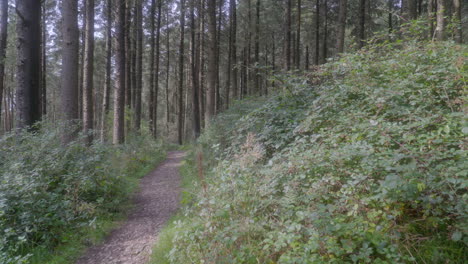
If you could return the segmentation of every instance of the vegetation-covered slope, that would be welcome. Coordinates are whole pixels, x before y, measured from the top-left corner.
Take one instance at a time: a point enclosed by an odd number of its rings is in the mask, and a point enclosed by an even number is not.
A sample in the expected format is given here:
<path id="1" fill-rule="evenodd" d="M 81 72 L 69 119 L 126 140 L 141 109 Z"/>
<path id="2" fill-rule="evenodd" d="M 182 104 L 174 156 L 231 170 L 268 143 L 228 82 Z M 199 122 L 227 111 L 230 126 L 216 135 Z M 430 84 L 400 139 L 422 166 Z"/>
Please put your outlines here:
<path id="1" fill-rule="evenodd" d="M 0 139 L 0 264 L 33 263 L 55 263 L 60 264 L 71 263 L 83 249 L 101 239 L 130 206 L 130 197 L 138 184 L 138 180 L 166 156 L 162 145 L 153 140 L 148 133 L 143 132 L 135 136 L 130 136 L 127 143 L 119 146 L 101 143 L 96 143 L 89 147 L 85 144 L 83 136 L 65 146 L 60 143 L 60 128 L 53 128 L 50 124 L 42 123 L 42 128 L 33 132 L 22 131 L 21 133 L 8 134 Z"/>
<path id="2" fill-rule="evenodd" d="M 261 105 L 258 100 L 244 101 L 218 117 L 211 127 L 200 139 L 208 166 L 212 169 L 205 178 L 206 185 L 195 197 L 183 220 L 179 221 L 170 258 L 173 263 L 457 263 L 466 263 L 468 237 L 466 137 L 468 130 L 465 117 L 468 73 L 466 62 L 468 47 L 449 43 L 397 42 L 373 45 L 358 53 L 327 64 L 305 77 L 275 77 L 277 91 Z"/>

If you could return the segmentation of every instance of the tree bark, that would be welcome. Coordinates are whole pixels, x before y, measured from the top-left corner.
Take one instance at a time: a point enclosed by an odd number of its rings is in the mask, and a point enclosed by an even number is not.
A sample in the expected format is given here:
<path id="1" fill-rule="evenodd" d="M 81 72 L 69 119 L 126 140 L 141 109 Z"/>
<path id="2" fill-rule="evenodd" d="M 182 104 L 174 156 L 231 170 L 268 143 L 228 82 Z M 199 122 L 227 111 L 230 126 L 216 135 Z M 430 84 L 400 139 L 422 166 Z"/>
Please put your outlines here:
<path id="1" fill-rule="evenodd" d="M 215 96 L 216 84 L 217 54 L 216 49 L 217 51 L 216 43 L 217 45 L 216 8 L 216 0 L 208 0 L 207 10 L 208 14 L 208 40 L 210 52 L 208 54 L 208 84 L 207 88 L 206 109 L 205 122 L 206 126 L 209 126 L 210 120 L 214 117 L 215 113 Z"/>
<path id="2" fill-rule="evenodd" d="M 437 40 L 441 41 L 445 39 L 445 16 L 444 18 L 445 12 L 445 0 L 437 0 L 437 15 L 436 13 L 437 24 L 435 32 Z"/>
<path id="3" fill-rule="evenodd" d="M 78 13 L 77 11 L 77 0 L 63 0 L 62 6 L 63 26 L 62 31 L 63 37 L 62 60 L 61 100 L 62 120 L 72 124 L 79 118 L 78 105 L 78 76 L 79 54 L 79 32 L 77 20 Z M 77 131 L 74 129 L 64 128 L 62 139 L 65 145 L 75 138 Z"/>
<path id="4" fill-rule="evenodd" d="M 47 113 L 47 85 L 46 87 L 47 82 L 46 78 L 47 76 L 46 45 L 47 41 L 46 18 L 46 8 L 45 6 L 47 2 L 48 1 L 44 0 L 42 4 L 42 17 L 41 32 L 42 36 L 41 47 L 41 99 L 41 115 L 42 117 L 46 115 Z M 0 103 L 1 105 L 1 101 L 0 99 Z"/>
<path id="5" fill-rule="evenodd" d="M 339 7 L 338 25 L 337 32 L 337 53 L 343 53 L 344 51 L 345 34 L 346 30 L 347 9 L 347 0 L 340 0 Z"/>
<path id="6" fill-rule="evenodd" d="M 178 96 L 178 142 L 181 146 L 183 143 L 183 117 L 184 113 L 183 96 L 184 74 L 184 57 L 185 25 L 185 0 L 180 0 L 180 32 L 179 55 L 179 73 Z M 216 31 L 216 26 L 215 29 Z"/>
<path id="7" fill-rule="evenodd" d="M 0 125 L 2 118 L 2 107 L 4 88 L 5 65 L 6 51 L 7 44 L 7 40 L 8 34 L 7 36 L 8 16 L 8 0 L 0 0 Z M 5 106 L 6 108 L 6 103 Z"/>
<path id="8" fill-rule="evenodd" d="M 315 11 L 316 9 L 315 22 L 315 52 L 314 63 L 315 65 L 319 65 L 320 49 L 320 0 L 316 0 Z"/>
<path id="9" fill-rule="evenodd" d="M 296 38 L 296 53 L 295 51 L 296 57 L 296 69 L 300 69 L 301 63 L 301 21 L 302 19 L 301 14 L 302 4 L 301 0 L 297 0 L 297 19 Z"/>
<path id="10" fill-rule="evenodd" d="M 261 0 L 257 0 L 256 7 L 256 16 L 255 37 L 255 68 L 254 75 L 255 89 L 260 96 L 262 91 L 260 81 L 259 71 L 260 55 L 260 12 Z"/>
<path id="11" fill-rule="evenodd" d="M 83 132 L 87 134 L 85 141 L 88 145 L 92 143 L 93 139 L 93 134 L 91 131 L 93 128 L 94 117 L 93 100 L 94 59 L 94 7 L 94 0 L 86 0 L 86 11 L 85 36 L 85 43 L 83 79 Z"/>
<path id="12" fill-rule="evenodd" d="M 286 70 L 288 70 L 288 72 L 291 68 L 291 14 L 292 4 L 292 0 L 287 0 L 286 15 L 286 62 Z"/>
<path id="13" fill-rule="evenodd" d="M 137 0 L 136 5 L 136 22 L 135 24 L 137 29 L 136 48 L 136 79 L 135 96 L 134 94 L 135 102 L 135 114 L 134 127 L 136 131 L 139 131 L 141 127 L 142 100 L 143 78 L 143 44 L 143 19 L 142 17 L 143 13 L 142 0 Z"/>
<path id="14" fill-rule="evenodd" d="M 365 42 L 365 31 L 366 13 L 366 0 L 360 0 L 360 5 L 359 10 L 360 8 L 359 19 L 359 40 L 358 47 L 361 48 L 364 46 Z"/>
<path id="15" fill-rule="evenodd" d="M 236 0 L 230 0 L 230 5 L 231 21 L 232 19 L 231 26 L 231 60 L 232 66 L 231 64 L 232 76 L 232 86 L 233 98 L 237 98 L 238 96 L 238 75 L 237 62 L 238 64 L 237 57 L 237 13 Z"/>
<path id="16" fill-rule="evenodd" d="M 36 122 L 40 120 L 40 85 L 41 55 L 40 45 L 37 44 L 41 42 L 40 26 L 41 24 L 41 9 L 40 2 L 35 0 L 16 0 L 17 24 L 17 32 L 18 40 L 17 49 L 18 53 L 17 66 L 17 92 L 16 97 L 17 109 L 16 122 L 17 128 L 30 128 Z"/>
<path id="17" fill-rule="evenodd" d="M 428 11 L 427 9 L 428 15 L 428 20 L 429 26 L 428 24 L 429 30 L 429 39 L 431 39 L 433 38 L 434 30 L 434 1 L 436 0 L 428 0 Z"/>
<path id="18" fill-rule="evenodd" d="M 199 71 L 198 67 L 199 63 L 199 52 L 198 50 L 199 46 L 196 40 L 196 29 L 195 10 L 194 12 L 196 1 L 192 1 L 190 5 L 191 33 L 191 68 L 192 90 L 192 129 L 193 135 L 195 139 L 199 137 L 201 128 L 200 127 L 200 116 L 199 93 Z"/>
<path id="19" fill-rule="evenodd" d="M 105 78 L 105 82 L 103 96 L 103 102 L 101 122 L 101 141 L 105 142 L 106 131 L 107 129 L 107 124 L 106 119 L 110 110 L 110 98 L 111 80 L 112 70 L 111 66 L 112 60 L 112 0 L 107 0 L 106 5 L 106 63 Z"/>
<path id="20" fill-rule="evenodd" d="M 167 56 L 166 65 L 166 125 L 167 133 L 169 133 L 170 110 L 169 92 L 170 70 L 170 29 L 171 28 L 167 27 L 166 34 L 166 52 Z M 166 24 L 169 24 L 169 7 L 167 7 L 166 12 Z"/>
<path id="21" fill-rule="evenodd" d="M 455 42 L 461 44 L 463 39 L 462 29 L 462 25 L 461 20 L 462 19 L 461 14 L 461 4 L 460 0 L 453 0 L 452 8 L 453 12 L 453 18 L 455 26 L 454 28 Z"/>
<path id="22" fill-rule="evenodd" d="M 322 41 L 322 58 L 321 62 L 326 64 L 326 60 L 328 56 L 328 0 L 324 0 L 324 2 L 322 8 L 323 8 L 324 22 L 323 34 Z"/>
<path id="23" fill-rule="evenodd" d="M 116 45 L 115 49 L 116 53 L 115 59 L 116 71 L 116 78 L 114 98 L 114 115 L 113 138 L 113 144 L 119 144 L 123 143 L 125 139 L 124 128 L 125 99 L 126 71 L 125 35 L 125 0 L 115 0 L 116 20 L 115 25 Z"/>
<path id="24" fill-rule="evenodd" d="M 150 43 L 149 66 L 149 86 L 148 109 L 148 115 L 150 130 L 153 136 L 154 134 L 154 124 L 153 126 L 154 120 L 154 98 L 155 84 L 154 80 L 155 76 L 155 70 L 154 72 L 155 66 L 155 27 L 156 5 L 156 0 L 151 0 L 150 13 Z"/>
<path id="25" fill-rule="evenodd" d="M 155 139 L 157 136 L 157 127 L 158 109 L 159 87 L 159 83 L 160 61 L 160 36 L 161 24 L 162 4 L 162 0 L 158 0 L 157 22 L 156 29 L 156 46 L 155 63 L 154 90 L 154 94 L 153 103 L 154 101 L 153 110 L 153 135 Z"/>
<path id="26" fill-rule="evenodd" d="M 130 109 L 131 107 L 131 92 L 132 88 L 131 67 L 131 61 L 132 63 L 131 54 L 132 48 L 131 41 L 132 37 L 131 36 L 131 1 L 126 0 L 125 3 L 126 3 L 125 22 L 125 27 L 124 31 L 125 33 L 124 48 L 126 56 L 125 73 L 126 77 L 125 78 L 126 82 L 125 87 L 125 106 Z"/>

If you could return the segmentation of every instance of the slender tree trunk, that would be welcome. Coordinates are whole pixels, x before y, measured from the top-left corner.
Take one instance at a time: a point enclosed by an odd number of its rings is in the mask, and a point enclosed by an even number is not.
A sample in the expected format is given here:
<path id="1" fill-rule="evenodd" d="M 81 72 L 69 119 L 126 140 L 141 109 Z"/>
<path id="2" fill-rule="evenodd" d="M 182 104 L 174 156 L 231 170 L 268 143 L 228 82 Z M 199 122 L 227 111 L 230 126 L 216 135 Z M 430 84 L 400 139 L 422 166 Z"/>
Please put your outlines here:
<path id="1" fill-rule="evenodd" d="M 301 22 L 302 18 L 301 16 L 302 4 L 301 0 L 297 0 L 297 19 L 296 38 L 296 51 L 295 53 L 297 58 L 296 59 L 296 68 L 300 70 L 301 62 Z"/>
<path id="2" fill-rule="evenodd" d="M 343 53 L 344 51 L 345 34 L 346 30 L 347 9 L 347 0 L 340 0 L 339 7 L 338 25 L 337 32 L 337 53 Z"/>
<path id="3" fill-rule="evenodd" d="M 192 128 L 193 134 L 195 139 L 199 137 L 201 128 L 200 127 L 200 116 L 199 93 L 199 71 L 198 67 L 199 63 L 199 52 L 198 50 L 199 46 L 196 41 L 196 31 L 197 25 L 196 27 L 195 13 L 194 8 L 195 10 L 195 1 L 190 2 L 191 36 L 191 68 L 192 90 Z"/>
<path id="4" fill-rule="evenodd" d="M 83 71 L 83 129 L 84 133 L 87 133 L 86 142 L 88 145 L 92 143 L 93 139 L 93 134 L 91 131 L 93 128 L 94 117 L 93 100 L 94 59 L 94 0 L 86 0 L 86 11 L 85 36 L 85 47 Z"/>
<path id="5" fill-rule="evenodd" d="M 153 130 L 153 137 L 156 138 L 157 136 L 157 125 L 158 109 L 159 87 L 159 83 L 160 61 L 160 36 L 161 22 L 162 4 L 162 0 L 158 0 L 157 24 L 156 27 L 156 40 L 155 68 L 154 77 L 154 92 L 152 102 L 153 100 L 153 124 L 152 122 L 153 127 L 152 132 Z"/>
<path id="6" fill-rule="evenodd" d="M 221 104 L 222 106 L 220 91 L 221 87 L 220 80 L 220 69 L 221 45 L 221 37 L 222 17 L 223 13 L 222 12 L 223 0 L 219 0 L 218 11 L 217 33 L 217 49 L 216 66 L 217 64 L 216 73 L 216 108 L 215 113 L 219 112 L 221 109 Z"/>
<path id="7" fill-rule="evenodd" d="M 437 12 L 436 16 L 437 18 L 436 35 L 437 40 L 441 41 L 445 39 L 445 0 L 437 0 Z"/>
<path id="8" fill-rule="evenodd" d="M 315 19 L 315 52 L 314 63 L 315 65 L 319 65 L 320 49 L 320 0 L 316 0 L 316 4 L 315 8 L 316 12 Z"/>
<path id="9" fill-rule="evenodd" d="M 180 0 L 180 26 L 179 61 L 179 71 L 178 100 L 178 142 L 181 146 L 183 143 L 183 118 L 184 112 L 183 97 L 184 75 L 184 55 L 185 25 L 185 0 Z"/>
<path id="10" fill-rule="evenodd" d="M 124 48 L 126 56 L 125 73 L 126 77 L 125 78 L 126 82 L 125 89 L 125 106 L 130 109 L 131 107 L 131 92 L 132 88 L 131 67 L 131 61 L 132 63 L 131 54 L 132 48 L 131 41 L 132 37 L 131 36 L 131 1 L 126 0 L 125 25 L 125 40 L 124 44 L 125 44 Z"/>
<path id="11" fill-rule="evenodd" d="M 238 62 L 237 59 L 237 13 L 236 0 L 230 0 L 231 26 L 231 60 L 232 66 L 231 64 L 232 78 L 232 86 L 233 98 L 237 98 L 238 96 L 238 73 L 237 66 L 236 66 Z"/>
<path id="12" fill-rule="evenodd" d="M 360 4 L 359 23 L 359 41 L 358 45 L 360 49 L 361 48 L 364 46 L 365 42 L 365 31 L 366 13 L 366 0 L 360 0 Z"/>
<path id="13" fill-rule="evenodd" d="M 326 60 L 328 56 L 328 0 L 324 0 L 323 7 L 324 21 L 324 25 L 322 43 L 322 63 L 326 63 Z"/>
<path id="14" fill-rule="evenodd" d="M 217 49 L 216 45 L 217 43 L 216 10 L 216 0 L 208 0 L 207 10 L 208 14 L 208 40 L 210 51 L 208 54 L 208 83 L 207 92 L 205 124 L 209 127 L 210 121 L 214 116 L 215 114 L 215 97 L 216 83 L 217 55 L 216 51 Z"/>
<path id="15" fill-rule="evenodd" d="M 254 78 L 255 84 L 255 89 L 260 96 L 262 91 L 260 81 L 259 71 L 260 55 L 260 12 L 261 0 L 257 0 L 256 7 L 256 16 L 255 37 L 255 70 L 254 74 L 255 74 Z"/>
<path id="16" fill-rule="evenodd" d="M 461 12 L 461 4 L 460 0 L 453 0 L 453 2 L 452 6 L 454 23 L 455 24 L 454 31 L 455 39 L 456 43 L 457 43 L 461 44 L 463 39 L 462 29 L 462 25 L 461 20 L 462 19 Z"/>
<path id="17" fill-rule="evenodd" d="M 46 8 L 45 6 L 47 2 L 46 0 L 42 3 L 42 20 L 41 31 L 42 35 L 41 48 L 42 49 L 41 54 L 41 64 L 42 62 L 41 71 L 41 116 L 45 116 L 47 113 L 47 85 L 46 87 L 47 82 L 46 78 L 47 76 L 46 45 L 47 41 L 46 18 Z M 0 99 L 0 103 L 1 105 L 1 101 Z"/>
<path id="18" fill-rule="evenodd" d="M 126 72 L 125 33 L 125 0 L 115 0 L 116 20 L 115 26 L 116 44 L 115 50 L 116 54 L 115 58 L 116 74 L 116 78 L 114 98 L 114 115 L 113 138 L 113 144 L 119 144 L 123 143 L 125 138 L 124 129 L 125 98 Z"/>
<path id="19" fill-rule="evenodd" d="M 0 123 L 1 125 L 2 115 L 1 117 L 2 111 L 2 107 L 4 88 L 5 65 L 6 51 L 7 44 L 7 40 L 8 34 L 7 36 L 8 16 L 8 0 L 0 0 Z M 5 113 L 7 112 L 6 103 L 5 105 Z"/>
<path id="20" fill-rule="evenodd" d="M 291 14 L 292 4 L 292 0 L 287 0 L 286 15 L 286 70 L 288 70 L 288 72 L 291 68 Z"/>
<path id="21" fill-rule="evenodd" d="M 106 119 L 108 114 L 110 110 L 110 96 L 112 68 L 111 69 L 112 57 L 112 0 L 107 0 L 106 7 L 106 63 L 105 82 L 103 96 L 103 102 L 101 122 L 101 141 L 104 143 L 107 129 L 107 124 Z"/>
<path id="22" fill-rule="evenodd" d="M 393 31 L 393 15 L 394 5 L 393 0 L 389 0 L 388 3 L 388 7 L 389 11 L 388 16 L 388 25 L 389 33 L 392 33 Z M 428 0 L 430 1 L 432 0 Z"/>
<path id="23" fill-rule="evenodd" d="M 166 42 L 166 51 L 167 55 L 166 66 L 166 95 L 166 128 L 168 134 L 169 132 L 170 110 L 169 92 L 170 70 L 170 29 L 171 28 L 167 27 L 166 34 L 167 35 Z M 169 7 L 167 7 L 166 14 L 166 24 L 169 24 Z"/>
<path id="24" fill-rule="evenodd" d="M 142 17 L 143 13 L 142 0 L 137 0 L 136 5 L 136 25 L 137 29 L 136 50 L 136 79 L 135 96 L 134 94 L 135 102 L 135 121 L 134 126 L 136 131 L 139 131 L 141 127 L 142 98 L 143 80 L 143 51 L 143 21 Z"/>
<path id="25" fill-rule="evenodd" d="M 434 30 L 434 1 L 436 0 L 428 0 L 428 11 L 427 9 L 428 15 L 428 20 L 429 26 L 428 24 L 429 30 L 429 39 L 431 39 L 433 38 Z"/>
<path id="26" fill-rule="evenodd" d="M 61 102 L 62 120 L 68 122 L 75 121 L 79 118 L 78 105 L 78 76 L 79 54 L 79 32 L 77 20 L 78 13 L 77 11 L 77 0 L 63 0 L 62 5 L 63 26 L 62 30 L 63 38 L 62 59 L 62 70 L 61 95 Z M 76 135 L 75 129 L 71 130 L 67 127 L 63 132 L 63 143 L 66 144 L 73 140 Z"/>
<path id="27" fill-rule="evenodd" d="M 206 104 L 205 80 L 205 49 L 206 45 L 205 41 L 206 37 L 205 32 L 205 9 L 206 5 L 205 0 L 199 0 L 199 5 L 198 15 L 200 19 L 199 24 L 199 40 L 200 44 L 199 53 L 200 60 L 199 71 L 199 87 L 200 122 L 201 128 L 204 128 L 205 124 Z"/>
<path id="28" fill-rule="evenodd" d="M 310 59 L 309 50 L 309 46 L 306 46 L 306 50 L 305 65 L 305 69 L 306 71 L 309 70 L 310 66 L 310 61 L 309 57 Z"/>
<path id="29" fill-rule="evenodd" d="M 154 124 L 153 126 L 154 120 L 154 106 L 155 102 L 154 102 L 155 80 L 154 82 L 155 74 L 155 29 L 156 5 L 156 0 L 151 0 L 150 13 L 150 43 L 149 66 L 149 90 L 148 105 L 149 109 L 148 116 L 151 134 L 154 135 Z"/>

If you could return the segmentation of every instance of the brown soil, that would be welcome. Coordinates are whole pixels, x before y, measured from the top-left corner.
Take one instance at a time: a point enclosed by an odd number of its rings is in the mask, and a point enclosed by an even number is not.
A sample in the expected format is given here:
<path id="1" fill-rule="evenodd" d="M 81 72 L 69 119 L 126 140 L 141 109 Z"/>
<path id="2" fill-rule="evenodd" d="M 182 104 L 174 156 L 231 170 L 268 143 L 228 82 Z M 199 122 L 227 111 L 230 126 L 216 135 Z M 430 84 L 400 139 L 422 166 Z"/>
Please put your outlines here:
<path id="1" fill-rule="evenodd" d="M 147 262 L 151 253 L 153 245 L 156 243 L 159 232 L 168 219 L 173 215 L 178 208 L 179 203 L 180 183 L 179 167 L 181 161 L 184 156 L 184 152 L 169 152 L 166 160 L 156 169 L 142 179 L 140 185 L 140 191 L 136 194 L 134 202 L 135 207 L 129 215 L 127 220 L 118 228 L 112 232 L 103 244 L 90 248 L 83 257 L 78 260 L 76 264 L 143 264 Z"/>

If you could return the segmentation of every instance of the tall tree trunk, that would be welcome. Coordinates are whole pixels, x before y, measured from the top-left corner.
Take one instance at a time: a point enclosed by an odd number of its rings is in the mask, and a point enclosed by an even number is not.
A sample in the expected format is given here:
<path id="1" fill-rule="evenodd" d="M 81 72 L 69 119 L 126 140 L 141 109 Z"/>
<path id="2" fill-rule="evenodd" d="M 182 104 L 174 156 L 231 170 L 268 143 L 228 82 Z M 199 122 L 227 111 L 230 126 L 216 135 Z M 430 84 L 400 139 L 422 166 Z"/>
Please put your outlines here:
<path id="1" fill-rule="evenodd" d="M 156 29 L 156 47 L 155 70 L 154 87 L 155 87 L 153 100 L 154 104 L 153 111 L 154 111 L 153 115 L 154 119 L 153 124 L 153 135 L 156 139 L 157 135 L 157 127 L 158 109 L 159 87 L 159 83 L 160 61 L 160 42 L 161 22 L 162 16 L 161 18 L 162 10 L 162 0 L 158 0 L 157 22 Z"/>
<path id="2" fill-rule="evenodd" d="M 47 2 L 46 0 L 42 3 L 42 19 L 41 32 L 42 36 L 41 47 L 42 51 L 41 52 L 41 65 L 42 63 L 41 70 L 41 116 L 45 116 L 47 113 L 47 85 L 46 87 L 47 81 L 46 79 L 47 75 L 47 66 L 46 45 L 47 41 L 46 18 L 46 6 L 45 6 Z M 1 101 L 0 99 L 0 103 L 1 105 Z"/>
<path id="3" fill-rule="evenodd" d="M 106 118 L 110 110 L 110 96 L 112 68 L 111 69 L 112 57 L 112 0 L 107 0 L 106 3 L 106 61 L 105 82 L 103 96 L 103 102 L 101 122 L 101 141 L 104 142 L 106 134 L 107 126 Z"/>
<path id="4" fill-rule="evenodd" d="M 205 32 L 206 26 L 206 14 L 205 16 L 206 0 L 199 0 L 198 7 L 199 5 L 198 15 L 200 19 L 199 24 L 199 40 L 200 44 L 199 53 L 200 60 L 199 71 L 199 80 L 200 78 L 199 85 L 200 89 L 199 90 L 200 112 L 200 121 L 201 129 L 205 127 L 206 102 L 206 95 L 205 82 L 206 78 L 205 74 L 206 56 L 205 58 L 206 40 L 206 36 Z"/>
<path id="5" fill-rule="evenodd" d="M 135 102 L 135 115 L 134 126 L 136 131 L 139 131 L 141 127 L 142 98 L 143 80 L 143 46 L 143 21 L 142 17 L 143 13 L 142 0 L 137 0 L 136 5 L 136 22 L 135 24 L 137 28 L 136 33 L 137 31 L 136 46 L 136 79 L 135 96 L 134 94 Z"/>
<path id="6" fill-rule="evenodd" d="M 2 115 L 1 117 L 2 111 L 2 107 L 4 88 L 5 63 L 6 54 L 7 40 L 8 34 L 7 36 L 8 16 L 8 0 L 0 0 L 0 123 L 1 125 Z M 7 109 L 6 104 L 5 105 L 5 109 Z"/>
<path id="7" fill-rule="evenodd" d="M 155 29 L 156 5 L 156 0 L 151 0 L 150 13 L 150 43 L 149 66 L 149 84 L 148 111 L 149 109 L 148 115 L 150 130 L 153 136 L 155 134 L 154 131 L 155 126 L 153 125 L 154 121 L 154 106 L 155 102 L 154 102 L 155 80 L 154 82 L 155 74 Z"/>
<path id="8" fill-rule="evenodd" d="M 366 0 L 360 0 L 360 4 L 359 23 L 359 41 L 358 45 L 360 49 L 361 48 L 364 46 L 365 42 L 365 31 L 366 13 Z"/>
<path id="9" fill-rule="evenodd" d="M 301 63 L 301 19 L 302 19 L 301 14 L 302 4 L 301 0 L 297 0 L 297 19 L 296 38 L 296 51 L 295 53 L 297 58 L 296 59 L 296 69 L 300 69 Z"/>
<path id="10" fill-rule="evenodd" d="M 131 1 L 126 0 L 125 25 L 125 46 L 124 46 L 126 57 L 125 72 L 126 76 L 125 78 L 126 82 L 125 89 L 125 106 L 130 109 L 131 107 L 131 92 L 132 88 L 131 67 L 131 61 L 132 63 L 131 54 L 132 48 L 131 38 L 132 40 L 131 33 L 131 20 L 132 16 L 131 7 Z M 126 126 L 127 128 L 130 126 Z"/>
<path id="11" fill-rule="evenodd" d="M 238 96 L 238 77 L 237 62 L 238 64 L 237 57 L 237 13 L 236 0 L 230 0 L 231 26 L 231 60 L 232 66 L 231 64 L 232 78 L 232 86 L 233 98 L 237 98 Z"/>
<path id="12" fill-rule="evenodd" d="M 324 21 L 324 25 L 322 43 L 322 63 L 325 63 L 328 56 L 328 0 L 324 0 L 323 7 Z"/>
<path id="13" fill-rule="evenodd" d="M 314 64 L 317 65 L 319 64 L 320 50 L 320 0 L 316 0 L 315 11 L 316 9 L 315 22 L 315 51 Z"/>
<path id="14" fill-rule="evenodd" d="M 220 111 L 222 102 L 221 101 L 220 91 L 221 87 L 220 80 L 220 69 L 221 45 L 221 37 L 222 17 L 223 13 L 222 12 L 223 0 L 219 0 L 218 11 L 217 33 L 217 50 L 216 65 L 217 65 L 216 72 L 216 109 L 215 111 L 216 113 Z"/>
<path id="15" fill-rule="evenodd" d="M 389 33 L 392 33 L 393 31 L 393 15 L 394 5 L 393 0 L 388 0 L 388 7 L 389 11 L 388 16 L 388 25 Z M 428 0 L 430 1 L 432 0 Z"/>
<path id="16" fill-rule="evenodd" d="M 286 58 L 286 70 L 288 70 L 288 72 L 291 68 L 291 14 L 292 4 L 292 0 L 285 0 L 287 1 L 286 14 L 286 46 L 286 52 L 285 50 Z"/>
<path id="17" fill-rule="evenodd" d="M 123 143 L 125 139 L 124 128 L 125 99 L 126 71 L 125 35 L 125 0 L 115 0 L 116 19 L 115 26 L 116 44 L 115 50 L 116 54 L 115 58 L 116 74 L 116 78 L 114 98 L 114 115 L 113 138 L 113 144 L 119 144 Z"/>
<path id="18" fill-rule="evenodd" d="M 254 78 L 255 84 L 255 89 L 260 96 L 262 91 L 260 81 L 259 71 L 260 55 L 260 12 L 261 0 L 257 0 L 256 7 L 256 16 L 255 37 L 255 70 L 254 74 L 255 74 Z"/>
<path id="19" fill-rule="evenodd" d="M 437 40 L 441 41 L 445 39 L 445 0 L 437 0 L 437 15 L 436 13 L 437 18 L 436 35 Z"/>
<path id="20" fill-rule="evenodd" d="M 85 44 L 83 80 L 83 129 L 84 133 L 87 133 L 86 140 L 86 144 L 91 144 L 93 140 L 93 134 L 91 131 L 93 128 L 93 119 L 94 115 L 93 102 L 94 57 L 94 0 L 86 0 L 86 11 L 85 36 Z"/>
<path id="21" fill-rule="evenodd" d="M 195 139 L 199 137 L 201 128 L 200 127 L 200 116 L 199 93 L 199 68 L 198 70 L 199 62 L 199 54 L 198 50 L 199 46 L 196 40 L 196 29 L 195 10 L 195 1 L 190 2 L 190 15 L 191 23 L 190 21 L 191 29 L 191 68 L 192 90 L 192 128 L 193 134 Z"/>
<path id="22" fill-rule="evenodd" d="M 428 11 L 427 9 L 428 15 L 428 20 L 429 36 L 428 34 L 429 39 L 432 39 L 434 34 L 434 1 L 436 0 L 428 0 Z"/>
<path id="23" fill-rule="evenodd" d="M 347 9 L 347 0 L 340 0 L 339 5 L 338 27 L 337 30 L 337 53 L 343 53 L 344 51 L 345 34 L 346 30 Z"/>
<path id="24" fill-rule="evenodd" d="M 63 28 L 62 29 L 63 38 L 62 59 L 61 101 L 62 120 L 68 122 L 75 121 L 79 118 L 78 107 L 78 76 L 79 54 L 79 32 L 77 20 L 78 12 L 77 12 L 77 0 L 63 0 L 62 5 Z M 73 140 L 76 135 L 76 130 L 64 129 L 62 139 L 64 144 L 66 144 Z"/>
<path id="25" fill-rule="evenodd" d="M 167 133 L 169 133 L 170 110 L 169 92 L 170 72 L 170 29 L 171 28 L 167 27 L 166 34 L 166 51 L 167 55 L 166 66 L 166 92 L 165 90 L 166 98 L 166 125 Z M 169 24 L 169 7 L 167 7 L 166 12 L 166 24 Z"/>
<path id="26" fill-rule="evenodd" d="M 79 66 L 78 83 L 78 111 L 79 119 L 82 120 L 83 118 L 83 104 L 84 74 L 84 61 L 85 55 L 84 57 L 85 51 L 85 32 L 84 27 L 82 28 L 78 28 L 79 32 L 79 48 L 79 55 L 78 53 L 79 59 L 79 63 L 78 68 Z M 84 3 L 81 7 L 81 13 L 79 9 L 78 10 L 78 14 L 82 13 L 82 25 L 86 25 L 86 7 L 85 9 L 86 0 L 83 0 L 83 4 Z"/>
<path id="27" fill-rule="evenodd" d="M 309 70 L 310 65 L 310 61 L 309 56 L 310 58 L 309 51 L 309 47 L 307 44 L 306 49 L 305 65 L 305 69 L 306 71 Z"/>
<path id="28" fill-rule="evenodd" d="M 455 39 L 456 43 L 457 43 L 461 44 L 463 39 L 462 29 L 462 25 L 461 20 L 462 19 L 461 14 L 461 4 L 460 0 L 453 0 L 453 2 L 452 6 L 454 23 L 455 24 L 454 31 Z"/>
<path id="29" fill-rule="evenodd" d="M 181 146 L 183 143 L 183 120 L 184 110 L 183 97 L 184 75 L 184 55 L 185 25 L 185 0 L 180 0 L 180 26 L 179 61 L 179 73 L 178 96 L 178 142 Z"/>
<path id="30" fill-rule="evenodd" d="M 216 0 L 208 0 L 207 10 L 208 14 L 208 40 L 210 52 L 208 54 L 208 82 L 206 104 L 206 109 L 205 122 L 206 126 L 209 126 L 210 120 L 214 117 L 215 113 L 215 95 L 216 83 L 217 55 L 216 51 L 217 49 L 216 45 L 217 43 L 216 10 Z"/>

